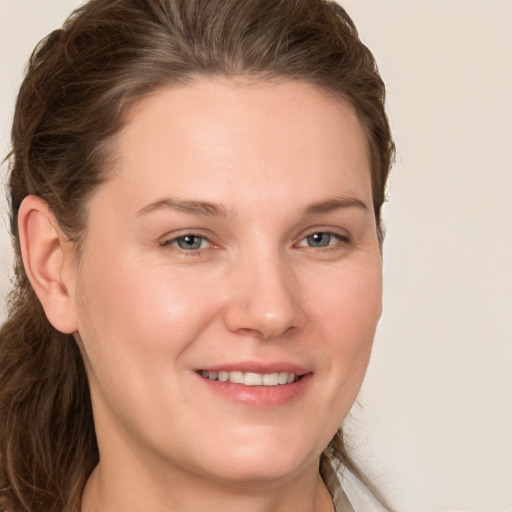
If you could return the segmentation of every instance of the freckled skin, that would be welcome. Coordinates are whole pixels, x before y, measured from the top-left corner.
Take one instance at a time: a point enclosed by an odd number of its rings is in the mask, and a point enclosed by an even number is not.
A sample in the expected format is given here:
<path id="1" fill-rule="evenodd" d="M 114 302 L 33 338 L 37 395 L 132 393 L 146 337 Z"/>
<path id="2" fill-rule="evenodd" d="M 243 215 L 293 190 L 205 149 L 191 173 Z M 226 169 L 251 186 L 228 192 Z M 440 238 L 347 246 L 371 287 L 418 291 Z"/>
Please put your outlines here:
<path id="1" fill-rule="evenodd" d="M 209 510 L 217 510 L 216 495 L 223 511 L 229 510 L 235 487 L 239 496 L 256 496 L 280 510 L 302 510 L 296 500 L 308 501 L 318 491 L 317 459 L 350 409 L 364 376 L 381 307 L 381 261 L 372 206 L 371 182 L 365 137 L 353 110 L 346 104 L 334 102 L 310 85 L 298 82 L 256 83 L 202 78 L 191 85 L 162 90 L 136 104 L 114 146 L 118 158 L 113 179 L 100 186 L 88 203 L 88 224 L 79 276 L 70 281 L 82 350 L 90 383 L 101 462 L 88 488 L 89 495 L 99 492 L 105 510 L 129 506 L 125 494 L 145 495 L 153 510 L 170 510 L 162 504 L 172 502 L 182 510 L 204 505 L 194 489 L 200 483 Z M 197 373 L 197 369 L 245 361 L 286 362 L 307 368 L 312 380 L 300 395 L 280 407 L 248 408 L 211 390 Z M 165 198 L 221 204 L 219 215 L 161 207 L 138 214 L 145 206 Z M 306 215 L 304 211 L 313 203 L 348 197 L 357 199 L 367 207 L 349 206 Z M 182 237 L 191 233 L 200 239 L 199 249 L 187 250 Z M 315 233 L 332 233 L 329 237 L 311 236 Z M 313 246 L 318 239 L 326 246 Z"/>

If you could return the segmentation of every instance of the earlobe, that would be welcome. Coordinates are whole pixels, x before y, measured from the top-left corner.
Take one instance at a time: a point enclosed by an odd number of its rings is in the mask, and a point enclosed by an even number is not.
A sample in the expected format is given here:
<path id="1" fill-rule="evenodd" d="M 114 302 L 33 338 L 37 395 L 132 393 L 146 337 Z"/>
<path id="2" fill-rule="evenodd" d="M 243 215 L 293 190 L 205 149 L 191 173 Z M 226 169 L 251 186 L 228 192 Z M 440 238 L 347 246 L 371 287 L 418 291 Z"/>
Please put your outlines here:
<path id="1" fill-rule="evenodd" d="M 66 262 L 65 241 L 59 228 L 55 216 L 45 201 L 38 197 L 31 195 L 25 198 L 21 204 L 18 216 L 18 224 L 22 257 L 26 273 L 42 305 L 49 322 L 59 331 L 69 334 L 74 333 L 77 329 L 76 316 L 71 295 L 68 288 L 62 279 L 64 266 Z"/>

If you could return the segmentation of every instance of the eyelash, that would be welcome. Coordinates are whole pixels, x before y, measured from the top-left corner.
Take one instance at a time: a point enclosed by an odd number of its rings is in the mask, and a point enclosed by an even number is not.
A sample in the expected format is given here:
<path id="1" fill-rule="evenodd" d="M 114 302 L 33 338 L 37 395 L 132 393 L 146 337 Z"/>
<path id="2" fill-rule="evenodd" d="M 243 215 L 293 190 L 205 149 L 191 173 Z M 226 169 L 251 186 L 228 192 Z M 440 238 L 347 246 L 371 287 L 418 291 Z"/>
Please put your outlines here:
<path id="1" fill-rule="evenodd" d="M 294 247 L 310 249 L 316 252 L 334 251 L 339 250 L 345 245 L 350 242 L 350 236 L 326 230 L 314 230 L 305 235 L 298 243 L 294 244 Z M 217 248 L 209 238 L 203 235 L 194 232 L 190 232 L 164 241 L 160 244 L 163 247 L 172 246 L 182 254 L 188 256 L 202 256 L 205 249 Z M 316 247 L 307 244 L 310 238 L 319 235 L 329 237 L 326 245 Z M 200 239 L 200 246 L 196 248 L 190 249 L 180 247 L 179 243 L 189 238 Z M 203 246 L 205 243 L 210 245 L 207 247 Z M 335 243 L 330 243 L 334 240 Z"/>

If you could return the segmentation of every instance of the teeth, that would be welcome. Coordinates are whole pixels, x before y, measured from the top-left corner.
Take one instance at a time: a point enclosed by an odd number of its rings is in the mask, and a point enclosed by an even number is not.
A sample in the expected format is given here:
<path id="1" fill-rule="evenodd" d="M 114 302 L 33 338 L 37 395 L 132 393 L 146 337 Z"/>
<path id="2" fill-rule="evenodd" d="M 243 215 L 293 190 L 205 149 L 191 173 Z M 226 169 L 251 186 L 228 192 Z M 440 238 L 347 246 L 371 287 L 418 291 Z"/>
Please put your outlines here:
<path id="1" fill-rule="evenodd" d="M 263 375 L 261 374 L 246 372 L 244 375 L 244 379 L 243 381 L 244 385 L 249 386 L 262 386 L 263 384 Z"/>
<path id="2" fill-rule="evenodd" d="M 275 373 L 271 374 L 263 374 L 262 379 L 262 384 L 266 386 L 274 386 L 278 385 L 278 373 Z"/>
<path id="3" fill-rule="evenodd" d="M 235 383 L 244 384 L 245 382 L 244 373 L 240 371 L 234 371 L 228 373 L 228 380 L 231 382 Z M 212 378 L 212 374 L 216 373 L 214 372 L 210 372 L 209 374 L 211 379 Z"/>
<path id="4" fill-rule="evenodd" d="M 288 383 L 288 373 L 284 372 L 280 372 L 278 375 L 278 383 L 282 385 Z"/>
<path id="5" fill-rule="evenodd" d="M 247 386 L 274 386 L 292 383 L 296 380 L 296 374 L 294 373 L 282 372 L 269 374 L 265 374 L 249 372 L 234 371 L 230 372 L 224 371 L 208 371 L 204 370 L 200 373 L 203 377 L 212 380 L 217 380 L 221 382 L 230 382 L 239 384 L 243 384 Z"/>

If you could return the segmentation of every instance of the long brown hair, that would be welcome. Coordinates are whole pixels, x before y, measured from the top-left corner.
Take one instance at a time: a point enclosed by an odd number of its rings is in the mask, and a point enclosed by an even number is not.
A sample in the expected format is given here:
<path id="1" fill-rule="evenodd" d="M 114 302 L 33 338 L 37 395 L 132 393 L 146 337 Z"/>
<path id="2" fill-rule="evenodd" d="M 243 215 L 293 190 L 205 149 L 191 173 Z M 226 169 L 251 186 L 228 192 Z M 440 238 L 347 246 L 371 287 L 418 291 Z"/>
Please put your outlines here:
<path id="1" fill-rule="evenodd" d="M 186 83 L 198 75 L 250 76 L 261 80 L 279 78 L 306 81 L 352 103 L 367 136 L 371 165 L 374 208 L 381 241 L 380 213 L 394 148 L 384 107 L 385 90 L 372 54 L 360 40 L 354 24 L 344 10 L 334 2 L 319 0 L 91 0 L 72 14 L 61 29 L 54 31 L 36 47 L 18 96 L 12 132 L 9 186 L 11 210 L 11 228 L 15 251 L 15 284 L 9 298 L 8 317 L 0 332 L 0 496 L 10 500 L 16 510 L 46 512 L 79 511 L 84 484 L 99 459 L 86 374 L 74 337 L 57 332 L 49 323 L 28 280 L 21 259 L 17 222 L 18 206 L 31 193 L 45 200 L 55 215 L 62 230 L 79 252 L 81 235 L 86 228 L 85 204 L 95 188 L 109 177 L 109 142 L 119 131 L 132 104 L 149 93 L 173 83 Z M 364 480 L 347 453 L 340 430 L 322 457 L 321 472 L 329 461 L 339 461 Z"/>

